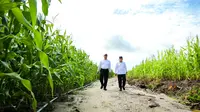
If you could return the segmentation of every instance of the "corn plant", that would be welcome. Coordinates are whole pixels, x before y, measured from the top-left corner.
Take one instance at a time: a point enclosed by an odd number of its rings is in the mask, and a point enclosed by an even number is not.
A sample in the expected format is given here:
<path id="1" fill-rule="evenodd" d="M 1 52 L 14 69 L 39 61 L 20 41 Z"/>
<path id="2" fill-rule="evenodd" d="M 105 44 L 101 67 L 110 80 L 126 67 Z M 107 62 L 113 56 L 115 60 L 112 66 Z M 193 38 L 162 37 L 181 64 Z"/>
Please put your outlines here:
<path id="1" fill-rule="evenodd" d="M 0 0 L 0 69 L 0 111 L 18 111 L 23 112 L 32 111 L 36 111 L 38 103 L 43 102 L 47 102 L 53 97 L 58 94 L 68 91 L 70 89 L 81 86 L 92 81 L 96 80 L 96 72 L 97 68 L 96 64 L 91 61 L 86 53 L 82 50 L 76 48 L 73 44 L 71 37 L 64 32 L 62 35 L 59 30 L 54 30 L 54 26 L 53 23 L 49 22 L 45 19 L 48 14 L 48 9 L 50 5 L 50 1 L 46 0 L 41 0 L 42 6 L 42 12 L 41 16 L 38 15 L 37 8 L 37 0 Z"/>
<path id="2" fill-rule="evenodd" d="M 184 48 L 183 46 L 178 52 L 172 45 L 172 47 L 163 51 L 158 52 L 157 56 L 153 56 L 142 61 L 141 64 L 137 65 L 130 71 L 129 72 L 128 76 L 130 77 L 137 78 L 144 78 L 157 79 L 155 78 L 166 80 L 199 80 L 200 78 L 200 45 L 198 36 L 195 37 L 197 38 L 192 38 L 187 40 L 187 44 Z"/>

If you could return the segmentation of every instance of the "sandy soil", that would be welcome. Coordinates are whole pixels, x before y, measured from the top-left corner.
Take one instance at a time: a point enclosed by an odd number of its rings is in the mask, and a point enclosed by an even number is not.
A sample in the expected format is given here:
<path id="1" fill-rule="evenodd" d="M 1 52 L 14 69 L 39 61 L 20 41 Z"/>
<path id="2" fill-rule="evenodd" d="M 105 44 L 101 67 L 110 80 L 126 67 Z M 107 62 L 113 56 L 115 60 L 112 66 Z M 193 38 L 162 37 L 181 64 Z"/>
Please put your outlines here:
<path id="1" fill-rule="evenodd" d="M 89 87 L 83 90 L 77 92 L 77 93 L 78 94 L 69 96 L 70 99 L 71 97 L 71 101 L 65 102 L 56 102 L 54 112 L 191 112 L 188 107 L 185 106 L 179 103 L 175 100 L 163 94 L 157 94 L 145 91 L 135 87 L 135 86 L 126 85 L 126 90 L 124 91 L 119 91 L 116 78 L 111 78 L 113 79 L 109 79 L 108 84 L 107 91 L 101 90 L 100 87 L 100 82 L 98 81 L 93 84 Z"/>

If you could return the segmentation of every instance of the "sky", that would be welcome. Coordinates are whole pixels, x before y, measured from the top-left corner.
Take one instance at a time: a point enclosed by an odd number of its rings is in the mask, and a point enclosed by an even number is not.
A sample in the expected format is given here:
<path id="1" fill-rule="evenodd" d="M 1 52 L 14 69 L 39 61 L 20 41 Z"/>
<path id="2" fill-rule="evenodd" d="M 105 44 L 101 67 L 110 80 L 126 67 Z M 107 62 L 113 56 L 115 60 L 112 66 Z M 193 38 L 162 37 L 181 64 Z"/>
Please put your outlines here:
<path id="1" fill-rule="evenodd" d="M 200 33 L 200 9 L 200 0 L 62 0 L 62 4 L 56 0 L 52 0 L 51 5 L 49 9 L 49 13 L 48 20 L 52 21 L 52 17 L 57 17 L 54 21 L 55 27 L 64 30 L 66 29 L 67 33 L 72 35 L 73 40 L 76 47 L 84 50 L 90 55 L 90 59 L 97 63 L 103 59 L 103 55 L 106 53 L 108 54 L 108 58 L 111 62 L 113 70 L 115 65 L 118 61 L 118 56 L 123 56 L 125 61 L 127 65 L 128 70 L 132 69 L 132 67 L 140 63 L 145 58 L 157 53 L 157 51 L 163 50 L 169 48 L 173 45 L 178 49 L 186 44 L 186 39 L 190 36 L 194 36 Z"/>

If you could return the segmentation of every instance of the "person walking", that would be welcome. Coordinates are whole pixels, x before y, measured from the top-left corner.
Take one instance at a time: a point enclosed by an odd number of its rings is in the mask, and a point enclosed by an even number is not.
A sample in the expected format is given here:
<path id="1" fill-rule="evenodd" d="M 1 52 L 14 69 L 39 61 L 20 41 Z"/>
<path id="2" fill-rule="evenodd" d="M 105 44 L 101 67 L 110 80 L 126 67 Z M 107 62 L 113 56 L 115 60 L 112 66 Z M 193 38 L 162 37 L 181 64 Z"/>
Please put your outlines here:
<path id="1" fill-rule="evenodd" d="M 115 73 L 118 77 L 118 80 L 120 91 L 122 91 L 122 87 L 124 91 L 125 89 L 126 79 L 127 69 L 126 64 L 127 63 L 123 62 L 123 58 L 121 55 L 119 58 L 119 61 L 116 65 L 115 69 Z"/>
<path id="2" fill-rule="evenodd" d="M 106 86 L 107 88 L 107 84 L 108 80 L 109 72 L 111 72 L 111 62 L 107 59 L 108 55 L 106 53 L 104 56 L 104 60 L 100 61 L 100 63 L 98 67 L 98 74 L 100 71 L 100 81 L 101 85 L 100 89 L 104 88 L 105 92 L 107 90 Z"/>

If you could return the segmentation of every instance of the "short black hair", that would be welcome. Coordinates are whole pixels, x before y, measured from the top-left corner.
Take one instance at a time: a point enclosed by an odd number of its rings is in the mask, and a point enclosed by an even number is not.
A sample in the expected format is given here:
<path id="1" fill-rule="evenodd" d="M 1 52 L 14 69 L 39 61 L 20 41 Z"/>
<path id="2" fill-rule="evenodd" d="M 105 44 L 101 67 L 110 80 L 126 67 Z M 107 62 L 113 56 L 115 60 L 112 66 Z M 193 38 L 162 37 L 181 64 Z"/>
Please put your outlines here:
<path id="1" fill-rule="evenodd" d="M 104 54 L 104 56 L 107 56 L 107 54 Z"/>
<path id="2" fill-rule="evenodd" d="M 119 56 L 119 59 L 123 59 L 123 57 L 121 56 Z"/>

